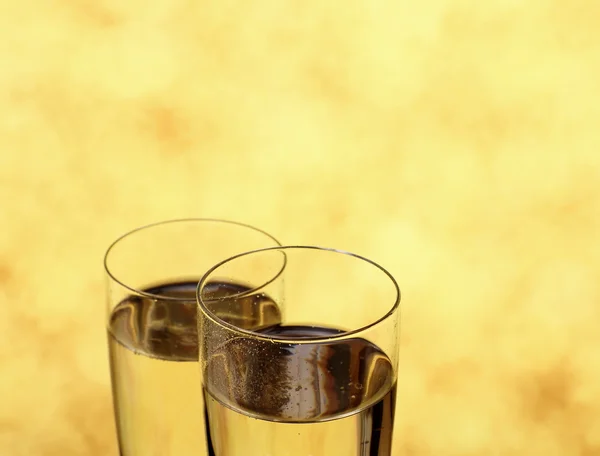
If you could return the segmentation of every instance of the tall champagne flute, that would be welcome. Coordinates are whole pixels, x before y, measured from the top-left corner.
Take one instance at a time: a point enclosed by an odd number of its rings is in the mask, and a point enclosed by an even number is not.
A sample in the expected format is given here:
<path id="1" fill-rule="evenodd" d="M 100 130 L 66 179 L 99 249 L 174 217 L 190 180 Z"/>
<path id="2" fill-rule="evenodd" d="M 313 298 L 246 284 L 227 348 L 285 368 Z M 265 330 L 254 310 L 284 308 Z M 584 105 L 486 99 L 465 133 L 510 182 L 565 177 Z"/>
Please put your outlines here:
<path id="1" fill-rule="evenodd" d="M 312 246 L 288 246 L 261 249 L 236 255 L 210 269 L 201 279 L 198 289 L 198 321 L 201 380 L 205 398 L 207 435 L 210 455 L 217 456 L 387 456 L 391 454 L 398 358 L 400 292 L 395 280 L 386 270 L 372 261 L 354 254 Z M 251 328 L 240 326 L 239 312 L 253 305 L 260 307 L 264 301 L 277 305 L 280 322 L 265 321 Z M 210 285 L 215 282 L 244 284 L 244 291 L 235 290 L 217 295 Z"/>
<path id="2" fill-rule="evenodd" d="M 198 364 L 197 316 L 196 289 L 203 273 L 216 263 L 235 254 L 259 248 L 279 245 L 277 240 L 265 232 L 241 223 L 209 219 L 188 219 L 162 222 L 137 229 L 121 237 L 110 246 L 105 257 L 108 313 L 107 325 L 115 415 L 121 456 L 201 456 L 207 454 L 202 394 Z M 239 310 L 237 324 L 251 330 L 254 325 L 275 324 L 280 321 L 278 307 L 266 301 L 259 305 Z M 244 285 L 234 281 L 205 284 L 214 295 L 244 292 Z"/>

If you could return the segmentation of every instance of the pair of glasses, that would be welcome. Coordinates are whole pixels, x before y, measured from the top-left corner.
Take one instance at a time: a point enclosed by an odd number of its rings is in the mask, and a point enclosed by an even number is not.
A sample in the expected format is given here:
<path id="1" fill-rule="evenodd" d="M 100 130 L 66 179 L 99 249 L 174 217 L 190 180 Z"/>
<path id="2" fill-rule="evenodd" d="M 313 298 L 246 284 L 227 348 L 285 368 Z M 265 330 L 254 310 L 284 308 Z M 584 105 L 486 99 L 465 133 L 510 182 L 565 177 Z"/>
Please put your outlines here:
<path id="1" fill-rule="evenodd" d="M 244 224 L 214 219 L 189 219 L 163 222 L 134 230 L 115 241 L 105 255 L 108 305 L 107 326 L 115 417 L 121 456 L 351 456 L 355 455 L 388 456 L 392 452 L 399 337 L 399 288 L 393 277 L 377 263 L 355 254 L 314 246 L 284 246 L 268 233 Z"/>

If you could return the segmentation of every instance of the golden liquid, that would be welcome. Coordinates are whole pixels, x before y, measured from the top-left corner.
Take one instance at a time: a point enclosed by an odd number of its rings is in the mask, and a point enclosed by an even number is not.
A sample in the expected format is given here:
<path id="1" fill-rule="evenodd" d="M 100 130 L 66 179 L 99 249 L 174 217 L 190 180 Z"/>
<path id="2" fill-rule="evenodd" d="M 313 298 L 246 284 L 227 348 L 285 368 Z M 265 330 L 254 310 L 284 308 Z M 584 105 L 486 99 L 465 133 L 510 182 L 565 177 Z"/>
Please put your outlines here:
<path id="1" fill-rule="evenodd" d="M 114 400 L 121 456 L 243 456 L 368 456 L 389 456 L 392 436 L 395 390 L 393 370 L 388 358 L 375 346 L 361 339 L 351 339 L 329 344 L 267 344 L 245 339 L 236 339 L 220 345 L 206 364 L 211 380 L 203 393 L 198 356 L 195 291 L 197 282 L 191 281 L 151 288 L 146 291 L 163 298 L 130 297 L 114 307 L 108 329 Z M 224 300 L 222 308 L 212 308 L 220 317 L 238 326 L 282 337 L 322 336 L 339 332 L 327 328 L 281 326 L 281 317 L 278 306 L 265 295 L 255 295 L 233 301 Z M 214 297 L 247 291 L 245 286 L 227 283 L 215 283 L 210 290 Z"/>
<path id="2" fill-rule="evenodd" d="M 195 294 L 197 282 L 191 281 L 150 288 L 146 291 L 164 298 L 154 299 L 136 296 L 125 300 L 116 306 L 110 317 L 108 329 L 114 403 L 121 456 L 203 456 L 208 454 L 204 418 L 204 404 L 199 369 Z M 250 298 L 240 308 L 238 325 L 250 328 L 278 323 L 280 319 L 278 307 L 268 299 L 257 300 Z M 212 292 L 229 294 L 246 290 L 243 286 L 216 283 L 211 285 Z M 175 301 L 168 297 L 181 299 Z"/>
<path id="3" fill-rule="evenodd" d="M 395 398 L 395 384 L 392 366 L 387 356 L 371 343 L 357 338 L 317 343 L 283 343 L 247 338 L 235 338 L 204 349 L 206 357 L 205 395 L 210 442 L 210 455 L 222 456 L 390 456 Z M 275 325 L 260 331 L 280 338 L 299 339 L 310 337 L 328 337 L 340 331 L 310 326 L 291 326 Z"/>
<path id="4" fill-rule="evenodd" d="M 198 362 L 172 361 L 136 353 L 118 342 L 112 335 L 109 340 L 113 379 L 113 392 L 121 456 L 142 456 L 197 455 L 202 456 L 207 455 L 204 418 L 202 412 L 204 405 L 199 380 Z"/>

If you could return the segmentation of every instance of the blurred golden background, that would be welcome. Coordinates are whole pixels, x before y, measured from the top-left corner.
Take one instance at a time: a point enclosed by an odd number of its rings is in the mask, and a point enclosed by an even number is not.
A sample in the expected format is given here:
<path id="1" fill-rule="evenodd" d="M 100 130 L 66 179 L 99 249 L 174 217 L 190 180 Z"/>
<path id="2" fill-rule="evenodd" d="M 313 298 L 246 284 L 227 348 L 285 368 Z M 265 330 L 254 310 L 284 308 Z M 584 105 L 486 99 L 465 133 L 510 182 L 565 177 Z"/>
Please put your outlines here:
<path id="1" fill-rule="evenodd" d="M 403 333 L 394 455 L 529 455 L 600 455 L 600 97 L 600 4 L 593 0 L 549 1 L 441 2 L 230 1 L 0 0 L 0 453 L 4 456 L 41 455 L 116 455 L 104 325 L 103 253 L 110 242 L 129 229 L 151 222 L 178 217 L 219 217 L 250 223 L 267 230 L 286 243 L 316 243 L 346 249 L 371 257 L 391 270 L 403 289 Z"/>

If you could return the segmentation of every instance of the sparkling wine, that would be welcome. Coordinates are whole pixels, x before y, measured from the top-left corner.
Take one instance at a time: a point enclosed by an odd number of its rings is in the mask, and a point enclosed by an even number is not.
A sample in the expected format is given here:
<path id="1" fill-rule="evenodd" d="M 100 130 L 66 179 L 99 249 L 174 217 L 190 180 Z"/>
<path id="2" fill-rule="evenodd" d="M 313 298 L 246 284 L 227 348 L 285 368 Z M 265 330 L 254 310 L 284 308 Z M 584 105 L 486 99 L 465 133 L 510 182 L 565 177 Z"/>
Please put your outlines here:
<path id="1" fill-rule="evenodd" d="M 122 456 L 236 456 L 240 455 L 255 456 L 390 456 L 395 398 L 395 376 L 389 359 L 378 347 L 360 338 L 338 339 L 324 343 L 297 343 L 307 338 L 340 335 L 340 330 L 319 327 L 282 325 L 281 309 L 266 295 L 249 293 L 242 298 L 228 299 L 250 291 L 245 285 L 223 282 L 210 283 L 205 289 L 211 298 L 227 297 L 211 304 L 211 310 L 228 323 L 288 342 L 276 343 L 254 337 L 230 339 L 213 349 L 205 367 L 209 380 L 202 385 L 198 360 L 196 280 L 162 284 L 146 288 L 144 296 L 131 296 L 116 306 L 111 314 L 108 327 L 114 401 Z"/>
<path id="2" fill-rule="evenodd" d="M 287 326 L 278 324 L 260 329 L 261 333 L 279 339 L 275 342 L 250 336 L 233 338 L 214 347 L 207 347 L 204 382 L 206 414 L 210 454 L 220 456 L 390 456 L 395 402 L 395 377 L 390 360 L 379 348 L 363 339 L 351 338 L 315 343 L 305 340 L 312 337 L 326 337 L 342 333 L 336 329 L 308 326 Z"/>
<path id="3" fill-rule="evenodd" d="M 122 456 L 202 456 L 207 454 L 204 415 L 204 405 L 198 361 L 197 314 L 196 294 L 197 281 L 191 280 L 164 284 L 147 288 L 144 296 L 131 296 L 117 305 L 112 312 L 108 323 L 109 344 L 114 400 L 118 434 Z M 239 326 L 252 329 L 280 323 L 279 309 L 273 301 L 262 295 L 252 295 L 238 301 L 235 317 L 227 315 L 229 308 L 224 308 L 221 317 Z M 242 285 L 215 281 L 206 289 L 214 296 L 242 293 L 249 290 Z"/>

